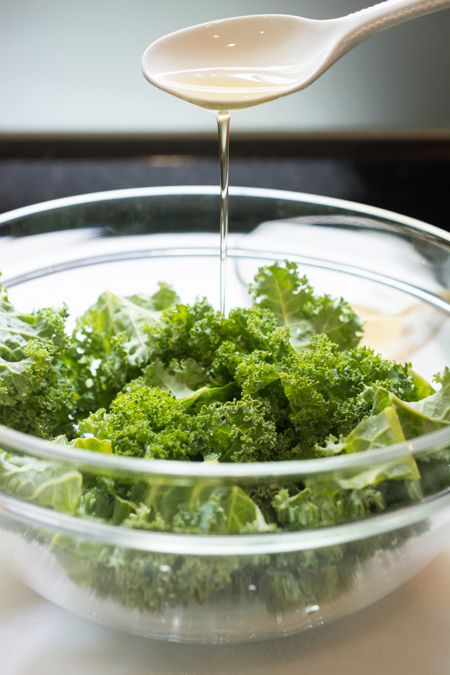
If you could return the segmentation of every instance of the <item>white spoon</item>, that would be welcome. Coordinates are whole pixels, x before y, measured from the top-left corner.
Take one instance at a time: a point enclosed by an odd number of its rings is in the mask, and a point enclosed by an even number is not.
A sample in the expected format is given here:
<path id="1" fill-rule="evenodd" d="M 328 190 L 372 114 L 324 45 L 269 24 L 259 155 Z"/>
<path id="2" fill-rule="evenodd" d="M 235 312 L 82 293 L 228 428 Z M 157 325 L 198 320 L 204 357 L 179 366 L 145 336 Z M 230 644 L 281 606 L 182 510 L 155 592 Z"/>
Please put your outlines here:
<path id="1" fill-rule="evenodd" d="M 449 7 L 450 0 L 389 0 L 341 18 L 326 20 L 314 20 L 288 15 L 261 15 L 238 17 L 199 25 L 172 33 L 156 41 L 147 48 L 141 62 L 143 74 L 154 85 L 178 97 L 215 112 L 231 112 L 269 101 L 307 87 L 347 52 L 373 34 L 394 25 L 419 16 Z"/>

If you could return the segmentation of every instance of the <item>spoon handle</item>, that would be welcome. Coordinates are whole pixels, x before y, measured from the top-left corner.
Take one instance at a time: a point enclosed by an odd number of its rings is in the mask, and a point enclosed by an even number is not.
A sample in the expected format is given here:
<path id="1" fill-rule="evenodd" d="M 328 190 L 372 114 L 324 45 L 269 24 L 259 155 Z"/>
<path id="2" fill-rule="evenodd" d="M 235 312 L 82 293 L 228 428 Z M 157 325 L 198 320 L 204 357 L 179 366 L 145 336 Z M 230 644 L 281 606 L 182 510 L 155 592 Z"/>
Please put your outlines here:
<path id="1" fill-rule="evenodd" d="M 388 0 L 338 19 L 347 24 L 348 30 L 343 46 L 347 51 L 373 34 L 397 24 L 426 14 L 450 7 L 450 0 Z"/>

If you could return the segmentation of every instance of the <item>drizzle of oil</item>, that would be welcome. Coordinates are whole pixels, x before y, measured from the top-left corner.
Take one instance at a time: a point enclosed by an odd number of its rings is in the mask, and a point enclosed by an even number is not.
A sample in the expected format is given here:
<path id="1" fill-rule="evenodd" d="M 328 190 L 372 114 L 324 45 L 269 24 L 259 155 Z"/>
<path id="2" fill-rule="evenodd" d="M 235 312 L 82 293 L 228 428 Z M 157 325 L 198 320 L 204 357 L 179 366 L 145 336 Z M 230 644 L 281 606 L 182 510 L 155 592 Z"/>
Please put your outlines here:
<path id="1" fill-rule="evenodd" d="M 219 137 L 220 161 L 220 313 L 225 316 L 226 280 L 227 252 L 229 209 L 229 132 L 231 113 L 218 113 L 217 118 Z"/>
<path id="2" fill-rule="evenodd" d="M 216 114 L 219 136 L 220 170 L 220 313 L 225 316 L 228 224 L 229 218 L 229 134 L 231 113 L 240 110 L 261 104 L 281 95 L 293 87 L 294 80 L 284 73 L 255 68 L 251 69 L 237 68 L 205 68 L 161 74 L 155 78 L 164 90 L 167 85 L 173 95 Z"/>
<path id="3" fill-rule="evenodd" d="M 154 83 L 178 97 L 192 104 L 214 113 L 217 120 L 219 136 L 220 171 L 220 312 L 225 316 L 227 252 L 229 209 L 229 134 L 231 114 L 236 111 L 259 105 L 289 93 L 296 80 L 285 72 L 271 68 L 237 67 L 205 67 L 181 71 L 173 71 L 154 75 Z M 264 34 L 264 30 L 258 33 L 259 38 Z M 236 47 L 235 43 L 229 43 L 229 47 Z"/>

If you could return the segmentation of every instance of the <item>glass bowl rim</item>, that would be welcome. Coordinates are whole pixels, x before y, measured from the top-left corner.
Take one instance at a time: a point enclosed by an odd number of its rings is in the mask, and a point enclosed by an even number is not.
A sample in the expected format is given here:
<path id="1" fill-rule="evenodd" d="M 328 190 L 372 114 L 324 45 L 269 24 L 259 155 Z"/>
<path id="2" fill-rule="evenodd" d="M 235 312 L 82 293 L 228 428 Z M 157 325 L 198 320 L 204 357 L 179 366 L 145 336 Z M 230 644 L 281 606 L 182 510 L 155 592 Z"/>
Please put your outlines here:
<path id="1" fill-rule="evenodd" d="M 29 527 L 45 528 L 58 533 L 89 540 L 99 544 L 133 549 L 145 552 L 195 556 L 229 556 L 282 554 L 342 545 L 397 531 L 427 520 L 450 507 L 450 490 L 446 490 L 420 502 L 392 511 L 350 522 L 312 529 L 266 533 L 229 535 L 193 534 L 151 531 L 129 528 L 74 516 L 49 509 L 0 493 L 0 516 L 6 516 Z"/>
<path id="2" fill-rule="evenodd" d="M 66 461 L 85 470 L 101 469 L 142 476 L 167 476 L 197 479 L 227 478 L 232 479 L 280 479 L 357 469 L 443 449 L 450 444 L 450 427 L 407 441 L 376 450 L 359 453 L 306 460 L 292 460 L 276 462 L 240 464 L 224 463 L 202 463 L 127 457 L 101 454 L 91 451 L 65 447 L 0 425 L 0 442 L 15 450 L 43 459 Z M 42 202 L 0 214 L 0 226 L 17 219 L 56 209 L 113 200 L 129 199 L 139 197 L 180 196 L 219 196 L 219 186 L 173 186 L 125 189 L 86 194 Z M 341 199 L 303 193 L 262 188 L 230 187 L 230 196 L 237 196 L 295 201 L 345 209 L 380 218 L 432 235 L 450 246 L 450 234 L 434 226 L 416 219 L 383 209 Z"/>

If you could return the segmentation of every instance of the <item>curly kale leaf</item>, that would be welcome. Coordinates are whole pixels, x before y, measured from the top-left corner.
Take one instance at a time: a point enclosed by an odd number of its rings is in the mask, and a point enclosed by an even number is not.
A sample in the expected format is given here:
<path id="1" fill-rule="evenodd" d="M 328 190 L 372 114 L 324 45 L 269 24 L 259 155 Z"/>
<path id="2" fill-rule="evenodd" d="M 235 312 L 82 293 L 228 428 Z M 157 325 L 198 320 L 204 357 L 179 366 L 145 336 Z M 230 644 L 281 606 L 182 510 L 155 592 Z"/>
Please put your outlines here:
<path id="1" fill-rule="evenodd" d="M 0 451 L 0 490 L 17 498 L 26 501 L 61 512 L 74 513 L 79 504 L 81 496 L 82 475 L 75 469 L 59 463 L 46 461 L 29 457 L 22 457 Z"/>
<path id="2" fill-rule="evenodd" d="M 162 315 L 160 323 L 148 328 L 148 334 L 154 345 L 154 356 L 160 358 L 164 366 L 169 366 L 173 360 L 180 361 L 184 359 L 192 359 L 202 366 L 208 366 L 212 360 L 214 352 L 220 344 L 223 338 L 223 317 L 213 309 L 206 299 L 199 299 L 192 305 L 177 304 L 165 310 Z"/>
<path id="3" fill-rule="evenodd" d="M 293 349 L 277 366 L 248 368 L 249 385 L 245 380 L 240 383 L 244 390 L 255 391 L 255 373 L 264 385 L 263 375 L 268 379 L 278 374 L 279 380 L 259 391 L 259 395 L 266 395 L 275 387 L 277 404 L 283 406 L 283 393 L 287 404 L 283 423 L 286 430 L 286 419 L 296 433 L 299 454 L 304 457 L 311 456 L 314 446 L 323 442 L 329 434 L 339 436 L 348 434 L 368 413 L 370 405 L 360 394 L 371 384 L 382 384 L 394 391 L 407 391 L 412 386 L 407 367 L 384 360 L 365 347 L 342 352 L 325 335 L 312 338 L 312 347 L 296 353 Z M 243 367 L 239 366 L 236 373 L 244 373 Z M 283 390 L 280 396 L 279 387 Z"/>
<path id="4" fill-rule="evenodd" d="M 224 340 L 228 340 L 232 342 L 237 350 L 245 353 L 249 353 L 258 349 L 266 349 L 268 346 L 267 341 L 277 328 L 277 323 L 276 318 L 272 311 L 258 306 L 254 306 L 250 308 L 236 308 L 230 311 L 228 318 L 224 321 Z"/>
<path id="5" fill-rule="evenodd" d="M 42 386 L 56 356 L 65 347 L 67 339 L 64 332 L 64 321 L 67 313 L 65 309 L 58 311 L 46 309 L 27 315 L 18 312 L 9 302 L 6 291 L 0 285 L 0 405 L 10 406 L 25 400 L 30 393 Z"/>
<path id="6" fill-rule="evenodd" d="M 64 325 L 67 314 L 66 307 L 61 310 L 43 309 L 31 314 L 21 314 L 11 305 L 4 290 L 0 287 L 0 423 L 20 431 L 47 438 L 62 433 L 71 433 L 77 396 L 64 361 L 64 353 L 67 343 L 67 337 L 64 331 Z"/>
<path id="7" fill-rule="evenodd" d="M 82 437 L 86 434 L 94 436 L 99 441 L 110 440 L 113 453 L 141 457 L 145 456 L 151 458 L 185 460 L 198 453 L 195 420 L 187 414 L 181 404 L 167 392 L 159 388 L 147 386 L 141 378 L 131 382 L 113 401 L 108 412 L 102 408 L 79 423 L 79 432 Z"/>
<path id="8" fill-rule="evenodd" d="M 76 332 L 80 331 L 85 337 L 83 341 L 87 347 L 97 337 L 97 349 L 107 355 L 111 349 L 111 339 L 120 334 L 125 335 L 126 339 L 122 345 L 130 365 L 141 365 L 148 360 L 149 346 L 148 334 L 141 330 L 146 326 L 158 323 L 160 315 L 154 311 L 135 303 L 130 299 L 117 296 L 107 291 L 100 296 L 95 304 L 89 308 L 77 322 Z"/>
<path id="9" fill-rule="evenodd" d="M 432 385 L 414 371 L 410 368 L 409 372 L 413 382 L 413 389 L 410 395 L 407 399 L 409 401 L 418 401 L 431 395 L 435 393 L 435 389 L 431 386 Z M 439 374 L 435 377 L 440 378 Z"/>
<path id="10" fill-rule="evenodd" d="M 384 497 L 381 491 L 370 486 L 353 490 L 349 489 L 343 489 L 333 481 L 308 485 L 303 489 L 290 493 L 289 489 L 283 487 L 273 498 L 272 505 L 276 513 L 279 524 L 285 529 L 305 529 L 330 526 L 366 517 L 372 513 L 383 511 L 386 506 Z"/>
<path id="11" fill-rule="evenodd" d="M 47 373 L 44 382 L 25 398 L 24 401 L 11 406 L 0 407 L 0 423 L 20 431 L 49 439 L 62 434 L 72 437 L 74 432 L 74 422 L 77 405 L 77 394 L 64 361 L 61 357 L 56 359 Z"/>
<path id="12" fill-rule="evenodd" d="M 153 296 L 136 295 L 129 298 L 117 296 L 108 291 L 102 294 L 77 322 L 67 359 L 67 363 L 71 370 L 71 377 L 75 383 L 79 395 L 78 406 L 78 418 L 83 417 L 88 413 L 101 407 L 108 408 L 115 395 L 121 390 L 126 383 L 140 375 L 144 367 L 148 362 L 154 346 L 148 329 L 160 321 L 162 311 L 178 298 L 170 287 L 161 283 L 159 290 Z"/>
<path id="13" fill-rule="evenodd" d="M 279 490 L 272 500 L 272 506 L 276 513 L 278 524 L 284 529 L 299 529 L 329 526 L 361 519 L 375 513 L 384 511 L 391 503 L 397 506 L 421 499 L 423 495 L 420 483 L 421 475 L 414 458 L 408 457 L 403 460 L 397 460 L 373 465 L 367 469 L 336 473 L 332 476 L 319 479 L 307 479 L 303 489 L 285 488 Z"/>
<path id="14" fill-rule="evenodd" d="M 442 375 L 436 375 L 436 381 L 441 384 L 441 388 L 436 392 L 418 401 L 409 402 L 402 400 L 397 396 L 391 395 L 392 402 L 399 416 L 405 436 L 408 439 L 416 437 L 439 429 L 450 425 L 450 370 L 446 367 Z"/>
<path id="15" fill-rule="evenodd" d="M 242 389 L 243 393 L 253 395 L 265 389 L 275 382 L 279 381 L 282 373 L 281 367 L 277 364 L 273 362 L 272 354 L 270 352 L 261 350 L 255 350 L 250 354 L 243 356 L 239 361 L 235 371 L 235 379 Z"/>
<path id="16" fill-rule="evenodd" d="M 255 602 L 270 615 L 283 616 L 283 612 L 304 611 L 313 604 L 328 604 L 334 599 L 339 599 L 353 588 L 355 569 L 382 550 L 388 550 L 393 553 L 401 552 L 404 542 L 421 532 L 416 526 L 362 540 L 314 550 L 297 551 L 279 556 L 256 555 L 248 556 L 225 556 L 181 555 L 141 551 L 84 540 L 74 541 L 73 537 L 58 534 L 52 539 L 51 550 L 72 581 L 83 588 L 90 588 L 98 599 L 107 598 L 131 610 L 153 614 L 173 608 L 198 607 L 207 602 L 215 605 L 230 601 Z"/>
<path id="17" fill-rule="evenodd" d="M 0 355 L 8 361 L 14 361 L 16 356 L 20 356 L 23 345 L 32 339 L 50 340 L 56 348 L 62 349 L 66 346 L 67 338 L 64 332 L 64 324 L 67 313 L 66 307 L 59 311 L 47 308 L 38 310 L 28 315 L 17 311 L 8 299 L 7 290 L 0 285 Z"/>
<path id="18" fill-rule="evenodd" d="M 10 361 L 0 357 L 0 406 L 10 406 L 23 402 L 33 391 L 42 387 L 51 368 L 55 351 L 52 345 L 47 341 L 32 339 L 23 344 L 20 349 L 15 349 L 14 357 L 18 360 Z"/>
<path id="19" fill-rule="evenodd" d="M 276 427 L 272 419 L 270 403 L 262 399 L 253 399 L 245 395 L 241 400 L 229 401 L 223 404 L 217 403 L 210 406 L 204 406 L 197 417 L 200 438 L 199 445 L 204 455 L 215 453 L 221 462 L 244 462 L 267 461 L 273 456 L 277 441 Z"/>
<path id="20" fill-rule="evenodd" d="M 138 486 L 136 483 L 132 484 L 128 483 L 123 484 L 116 481 L 112 478 L 104 476 L 85 476 L 84 486 L 79 507 L 77 511 L 77 515 L 84 518 L 91 518 L 114 525 L 120 525 L 126 521 L 130 514 L 137 512 L 139 507 L 132 497 L 130 492 L 135 492 L 138 498 Z M 95 448 L 86 448 L 102 451 L 100 447 L 96 444 Z"/>
<path id="21" fill-rule="evenodd" d="M 221 403 L 225 403 L 240 395 L 239 387 L 233 382 L 221 387 L 207 387 L 205 386 L 179 400 L 184 409 L 191 414 L 199 413 L 203 406 L 217 402 Z"/>
<path id="22" fill-rule="evenodd" d="M 358 344 L 362 335 L 363 325 L 359 318 L 343 298 L 336 299 L 326 294 L 317 297 L 304 308 L 305 319 L 312 325 L 315 334 L 326 334 L 332 342 L 336 343 L 340 349 L 348 349 Z M 303 347 L 311 343 L 309 333 L 304 334 L 301 328 L 293 329 L 293 345 Z"/>
<path id="23" fill-rule="evenodd" d="M 376 384 L 370 386 L 366 386 L 360 395 L 360 399 L 366 402 L 369 408 L 371 417 L 380 413 L 387 407 L 392 406 L 391 395 L 387 389 Z"/>
<path id="24" fill-rule="evenodd" d="M 160 359 L 156 358 L 145 368 L 144 375 L 144 379 L 146 384 L 168 390 L 172 395 L 178 399 L 183 399 L 191 395 L 199 389 L 207 380 L 205 369 L 192 359 L 185 359 L 180 362 L 172 360 L 166 369 Z"/>
<path id="25" fill-rule="evenodd" d="M 276 513 L 279 525 L 285 529 L 300 529 L 329 526 L 360 519 L 385 510 L 389 503 L 393 482 L 401 484 L 396 496 L 398 505 L 401 499 L 405 504 L 423 497 L 419 482 L 421 476 L 414 458 L 406 457 L 405 459 L 375 464 L 367 469 L 337 473 L 319 479 L 315 478 L 307 479 L 303 490 L 296 487 L 280 489 L 273 498 L 272 506 Z"/>
<path id="26" fill-rule="evenodd" d="M 338 498 L 338 492 L 350 490 L 353 500 L 377 485 L 383 494 L 383 499 L 378 502 L 377 510 L 383 510 L 388 503 L 401 504 L 423 498 L 423 490 L 420 482 L 422 477 L 416 462 L 413 457 L 408 456 L 403 459 L 380 463 L 374 462 L 370 468 L 340 473 L 336 471 L 332 477 L 316 481 L 310 480 L 306 482 L 315 489 L 317 485 L 335 487 L 337 506 L 341 501 L 344 505 L 342 512 L 347 519 L 353 514 L 346 508 L 354 502 L 349 500 L 347 491 Z M 323 447 L 316 446 L 316 453 L 322 456 L 345 453 L 363 452 L 405 441 L 404 431 L 399 417 L 391 401 L 398 398 L 381 388 L 372 387 L 364 390 L 363 397 L 373 401 L 372 410 L 368 416 L 356 426 L 347 437 L 340 436 L 339 442 L 333 435 L 329 437 Z M 364 510 L 354 512 L 364 515 Z"/>
<path id="27" fill-rule="evenodd" d="M 179 302 L 179 298 L 177 294 L 170 285 L 163 282 L 158 282 L 159 290 L 150 296 L 141 293 L 125 298 L 133 303 L 153 312 L 160 312 Z"/>
<path id="28" fill-rule="evenodd" d="M 401 461 L 396 460 L 379 464 L 375 464 L 370 468 L 347 475 L 336 475 L 333 480 L 341 488 L 348 490 L 362 490 L 369 486 L 377 485 L 385 481 L 406 481 L 411 484 L 410 496 L 414 498 L 421 497 L 420 488 L 416 483 L 421 477 L 419 470 L 415 461 L 412 457 L 407 457 Z"/>
<path id="29" fill-rule="evenodd" d="M 115 395 L 123 388 L 128 381 L 139 376 L 142 369 L 130 366 L 123 344 L 127 341 L 124 334 L 113 336 L 109 342 L 108 352 L 104 351 L 104 343 L 95 334 L 83 342 L 83 334 L 78 331 L 65 356 L 65 362 L 78 395 L 77 411 L 76 416 L 77 420 L 82 419 L 90 412 L 94 411 L 101 407 L 108 408 Z M 88 332 L 87 326 L 84 331 Z"/>
<path id="30" fill-rule="evenodd" d="M 241 390 L 243 398 L 265 401 L 271 408 L 265 412 L 266 419 L 276 425 L 276 442 L 269 445 L 264 454 L 251 452 L 252 457 L 259 456 L 259 461 L 313 457 L 315 445 L 323 443 L 329 435 L 345 436 L 369 414 L 374 404 L 367 392 L 372 386 L 379 390 L 386 388 L 387 404 L 391 405 L 389 397 L 390 392 L 409 396 L 414 388 L 408 365 L 402 365 L 384 359 L 366 347 L 342 351 L 325 335 L 312 337 L 311 347 L 298 352 L 290 345 L 288 329 L 279 327 L 264 338 L 264 349 L 255 349 L 250 353 L 239 351 L 231 341 L 224 342 L 217 352 L 213 367 L 216 372 L 227 370 Z"/>
<path id="31" fill-rule="evenodd" d="M 297 263 L 285 261 L 284 265 L 277 263 L 260 269 L 255 277 L 254 283 L 248 287 L 257 305 L 271 310 L 275 316 L 279 325 L 290 326 L 293 346 L 299 349 L 309 346 L 312 335 L 325 334 L 342 349 L 347 349 L 357 345 L 361 336 L 362 324 L 360 320 L 350 307 L 342 298 L 333 300 L 330 295 L 316 296 L 306 277 L 299 277 Z"/>
<path id="32" fill-rule="evenodd" d="M 275 345 L 270 343 L 274 332 L 278 330 L 274 315 L 269 310 L 257 307 L 246 309 L 238 308 L 230 311 L 229 316 L 225 318 L 218 312 L 214 311 L 205 299 L 199 299 L 192 305 L 176 305 L 163 312 L 160 324 L 147 328 L 154 346 L 153 358 L 159 358 L 164 367 L 170 369 L 173 362 L 194 362 L 203 368 L 209 384 L 221 386 L 228 383 L 233 377 L 232 353 L 247 354 L 256 349 L 270 349 L 275 352 Z"/>
<path id="33" fill-rule="evenodd" d="M 262 533 L 274 529 L 267 525 L 261 512 L 253 500 L 239 486 L 225 486 L 217 488 L 207 488 L 207 499 L 205 494 L 192 495 L 188 503 L 181 504 L 174 519 L 174 531 L 210 534 Z"/>
<path id="34" fill-rule="evenodd" d="M 84 490 L 78 514 L 84 517 L 92 517 L 113 524 L 131 528 L 158 531 L 204 534 L 233 534 L 271 531 L 274 526 L 267 525 L 258 506 L 240 486 L 217 486 L 199 483 L 187 486 L 158 485 L 146 485 L 144 481 L 140 483 L 123 483 L 115 481 L 110 478 L 103 477 L 97 479 L 95 484 Z"/>
<path id="35" fill-rule="evenodd" d="M 259 269 L 254 279 L 254 283 L 249 285 L 249 290 L 256 303 L 271 310 L 276 317 L 280 325 L 293 325 L 300 319 L 304 318 L 302 315 L 304 306 L 313 299 L 315 293 L 305 277 L 299 277 L 297 263 L 286 261 L 284 265 L 277 263 Z"/>
<path id="36" fill-rule="evenodd" d="M 391 405 L 376 415 L 368 418 L 359 423 L 356 427 L 345 439 L 343 438 L 338 442 L 332 437 L 328 439 L 326 445 L 323 447 L 316 446 L 316 450 L 319 454 L 324 456 L 345 453 L 363 452 L 369 450 L 380 448 L 393 444 L 404 441 L 405 439 L 401 423 L 395 409 Z"/>
<path id="37" fill-rule="evenodd" d="M 261 512 L 253 500 L 239 486 L 222 486 L 218 487 L 197 484 L 191 487 L 182 487 L 152 486 L 138 509 L 123 524 L 128 527 L 186 533 L 207 534 L 233 534 L 268 531 L 273 528 L 267 525 Z"/>
<path id="38" fill-rule="evenodd" d="M 193 605 L 199 605 L 228 589 L 232 582 L 232 575 L 242 563 L 237 556 L 214 557 L 206 559 L 201 556 L 188 556 L 142 552 L 126 548 L 109 546 L 86 540 L 77 540 L 67 535 L 58 534 L 52 539 L 51 550 L 72 581 L 81 587 L 91 588 L 97 597 L 114 598 L 123 606 L 133 610 L 153 612 L 170 607 Z"/>

